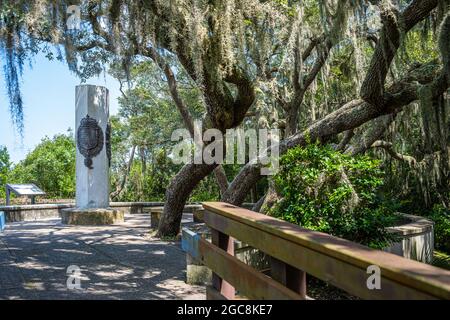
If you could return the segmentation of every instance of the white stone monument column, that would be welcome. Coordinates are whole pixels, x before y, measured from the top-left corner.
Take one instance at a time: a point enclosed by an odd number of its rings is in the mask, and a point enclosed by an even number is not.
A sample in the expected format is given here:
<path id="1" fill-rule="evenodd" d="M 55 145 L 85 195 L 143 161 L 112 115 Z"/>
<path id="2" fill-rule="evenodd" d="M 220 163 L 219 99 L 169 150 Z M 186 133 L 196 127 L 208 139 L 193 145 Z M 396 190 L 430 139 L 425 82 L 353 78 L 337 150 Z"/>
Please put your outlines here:
<path id="1" fill-rule="evenodd" d="M 109 163 L 107 153 L 106 141 L 107 139 L 106 135 L 109 116 L 109 109 L 108 92 L 107 88 L 93 85 L 80 85 L 76 87 L 76 151 L 76 206 L 81 209 L 94 208 L 105 208 L 109 207 Z M 98 134 L 98 140 L 95 134 L 96 131 Z"/>
<path id="2" fill-rule="evenodd" d="M 109 137 L 110 133 L 109 122 L 109 94 L 107 88 L 93 85 L 78 85 L 76 89 L 76 124 L 75 128 L 76 152 L 76 208 L 63 210 L 62 217 L 63 224 L 95 225 L 110 224 L 123 220 L 123 213 L 109 208 L 109 175 L 110 153 Z"/>

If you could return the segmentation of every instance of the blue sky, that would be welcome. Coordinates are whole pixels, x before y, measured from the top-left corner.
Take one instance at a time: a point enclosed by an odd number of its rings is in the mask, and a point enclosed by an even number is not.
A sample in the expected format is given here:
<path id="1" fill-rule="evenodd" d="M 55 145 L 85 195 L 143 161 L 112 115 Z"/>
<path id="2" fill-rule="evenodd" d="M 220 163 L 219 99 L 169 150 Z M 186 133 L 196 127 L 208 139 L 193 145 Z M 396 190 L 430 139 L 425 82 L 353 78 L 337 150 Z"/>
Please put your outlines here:
<path id="1" fill-rule="evenodd" d="M 79 79 L 71 73 L 65 63 L 57 61 L 49 61 L 42 55 L 37 55 L 31 69 L 26 65 L 22 79 L 22 91 L 24 102 L 24 133 L 22 139 L 13 126 L 9 112 L 9 104 L 3 74 L 0 79 L 0 145 L 5 145 L 8 149 L 12 161 L 16 163 L 25 158 L 26 154 L 31 150 L 46 136 L 52 137 L 58 133 L 64 133 L 70 128 L 75 128 L 75 86 L 81 83 Z M 109 89 L 110 99 L 110 115 L 116 114 L 118 109 L 117 99 L 120 94 L 118 81 L 107 75 L 103 74 L 96 78 L 89 79 L 86 83 L 105 86 Z"/>

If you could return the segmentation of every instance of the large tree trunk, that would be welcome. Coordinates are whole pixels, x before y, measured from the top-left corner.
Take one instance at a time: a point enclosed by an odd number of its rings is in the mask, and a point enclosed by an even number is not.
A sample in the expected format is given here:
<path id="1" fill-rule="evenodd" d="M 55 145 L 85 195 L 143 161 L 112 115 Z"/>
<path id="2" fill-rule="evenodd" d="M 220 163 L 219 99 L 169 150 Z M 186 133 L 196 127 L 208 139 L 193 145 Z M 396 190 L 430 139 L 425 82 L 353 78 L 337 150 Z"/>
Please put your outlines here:
<path id="1" fill-rule="evenodd" d="M 299 112 L 297 104 L 296 106 L 289 108 L 286 114 L 286 126 L 285 133 L 286 137 L 290 136 L 296 133 L 297 132 L 298 124 Z"/>
<path id="2" fill-rule="evenodd" d="M 193 190 L 200 181 L 211 173 L 216 168 L 216 164 L 209 165 L 203 164 L 187 164 L 182 168 L 172 180 L 166 192 L 166 199 L 163 214 L 159 226 L 157 236 L 160 237 L 176 236 L 179 232 L 183 209 L 185 204 Z"/>
<path id="3" fill-rule="evenodd" d="M 146 160 L 145 147 L 142 147 L 142 145 L 139 149 L 140 152 L 141 164 L 142 165 L 141 170 L 142 176 L 145 177 L 147 169 L 147 164 Z"/>

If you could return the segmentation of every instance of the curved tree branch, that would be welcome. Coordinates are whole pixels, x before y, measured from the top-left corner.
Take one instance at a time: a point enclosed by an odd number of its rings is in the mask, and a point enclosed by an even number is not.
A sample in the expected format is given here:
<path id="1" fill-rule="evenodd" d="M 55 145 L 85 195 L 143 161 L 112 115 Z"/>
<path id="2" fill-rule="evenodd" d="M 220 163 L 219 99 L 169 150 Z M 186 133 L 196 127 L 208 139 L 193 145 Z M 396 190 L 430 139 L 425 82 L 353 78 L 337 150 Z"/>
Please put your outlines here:
<path id="1" fill-rule="evenodd" d="M 280 143 L 279 148 L 280 156 L 290 148 L 297 146 L 305 145 L 309 141 L 324 141 L 329 137 L 345 131 L 354 129 L 371 120 L 381 116 L 398 112 L 403 108 L 419 98 L 419 90 L 420 86 L 416 83 L 425 83 L 432 81 L 428 85 L 433 86 L 433 94 L 437 96 L 443 93 L 450 86 L 444 71 L 441 69 L 439 75 L 432 80 L 429 75 L 429 66 L 426 65 L 419 69 L 423 72 L 415 72 L 416 78 L 414 83 L 400 81 L 390 87 L 394 90 L 388 93 L 391 99 L 386 100 L 382 107 L 370 104 L 360 99 L 353 100 L 344 105 L 340 108 L 313 124 L 304 131 L 291 136 Z M 259 159 L 254 159 L 245 165 L 230 185 L 222 200 L 237 205 L 241 204 L 244 200 L 245 196 L 252 185 L 260 179 L 260 163 Z M 408 74 L 406 78 L 411 79 Z M 437 73 L 436 69 L 433 73 Z"/>
<path id="2" fill-rule="evenodd" d="M 360 91 L 361 98 L 372 105 L 382 108 L 389 96 L 386 96 L 384 86 L 387 74 L 393 59 L 400 45 L 400 38 L 402 33 L 405 34 L 415 25 L 426 17 L 437 5 L 438 0 L 415 0 L 400 14 L 395 7 L 388 1 L 381 7 L 381 17 L 383 25 L 379 39 Z"/>
<path id="3" fill-rule="evenodd" d="M 371 146 L 371 148 L 383 148 L 389 154 L 394 158 L 398 160 L 407 162 L 410 166 L 415 166 L 417 162 L 415 158 L 411 156 L 401 154 L 397 152 L 393 149 L 393 145 L 391 142 L 387 142 L 382 140 L 376 140 Z"/>

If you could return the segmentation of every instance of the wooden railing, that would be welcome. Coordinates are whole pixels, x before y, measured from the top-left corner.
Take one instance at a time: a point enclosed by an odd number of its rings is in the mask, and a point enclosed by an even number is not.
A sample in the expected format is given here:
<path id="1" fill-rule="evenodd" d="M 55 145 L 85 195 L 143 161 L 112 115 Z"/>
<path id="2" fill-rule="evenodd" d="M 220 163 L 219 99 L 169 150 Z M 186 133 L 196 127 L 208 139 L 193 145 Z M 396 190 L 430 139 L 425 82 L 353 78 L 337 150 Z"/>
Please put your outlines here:
<path id="1" fill-rule="evenodd" d="M 212 285 L 207 288 L 207 299 L 237 299 L 236 291 L 240 296 L 250 299 L 307 299 L 306 274 L 310 274 L 335 286 L 355 296 L 366 299 L 450 299 L 450 271 L 414 261 L 322 233 L 308 230 L 284 221 L 248 210 L 225 203 L 215 202 L 205 202 L 203 217 L 204 221 L 211 229 L 211 243 L 188 229 L 183 229 L 183 249 L 194 258 L 200 261 L 213 271 Z M 270 256 L 270 276 L 257 271 L 235 257 L 232 237 L 260 250 Z M 380 273 L 380 288 L 369 289 L 368 279 L 372 274 L 368 270 L 368 266 L 374 266 Z"/>

